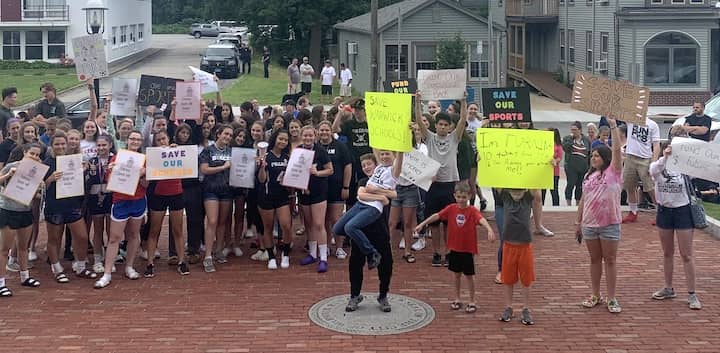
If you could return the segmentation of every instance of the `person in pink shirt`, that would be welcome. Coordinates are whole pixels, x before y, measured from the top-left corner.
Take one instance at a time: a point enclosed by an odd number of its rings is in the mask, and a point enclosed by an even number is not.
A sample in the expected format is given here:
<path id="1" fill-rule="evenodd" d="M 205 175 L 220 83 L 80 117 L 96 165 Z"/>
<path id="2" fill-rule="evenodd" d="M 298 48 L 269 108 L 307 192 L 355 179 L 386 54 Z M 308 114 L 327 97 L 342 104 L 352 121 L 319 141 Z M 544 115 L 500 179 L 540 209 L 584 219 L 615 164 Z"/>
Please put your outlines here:
<path id="1" fill-rule="evenodd" d="M 591 151 L 590 162 L 590 169 L 584 177 L 582 186 L 583 194 L 579 203 L 576 221 L 576 235 L 578 242 L 585 240 L 590 257 L 590 268 L 592 287 L 592 295 L 581 304 L 589 309 L 601 303 L 600 286 L 604 263 L 606 275 L 607 295 L 607 308 L 610 313 L 621 313 L 621 308 L 615 296 L 616 281 L 617 277 L 616 256 L 621 233 L 620 226 L 622 222 L 620 206 L 620 196 L 622 189 L 622 167 L 621 148 L 619 143 L 614 143 L 611 149 L 605 145 L 599 146 Z M 620 141 L 617 125 L 615 119 L 608 119 L 613 140 Z"/>

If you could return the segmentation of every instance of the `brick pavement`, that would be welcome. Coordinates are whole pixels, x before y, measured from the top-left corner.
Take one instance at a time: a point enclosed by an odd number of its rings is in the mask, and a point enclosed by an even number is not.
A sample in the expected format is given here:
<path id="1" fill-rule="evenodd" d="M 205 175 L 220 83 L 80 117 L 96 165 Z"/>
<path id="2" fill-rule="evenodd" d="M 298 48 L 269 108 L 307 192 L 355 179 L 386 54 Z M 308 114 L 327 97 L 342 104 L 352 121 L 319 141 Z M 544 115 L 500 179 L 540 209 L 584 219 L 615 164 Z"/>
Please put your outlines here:
<path id="1" fill-rule="evenodd" d="M 624 313 L 611 316 L 603 306 L 588 310 L 578 304 L 589 292 L 588 256 L 584 246 L 578 246 L 573 237 L 572 215 L 568 213 L 546 213 L 546 225 L 557 233 L 554 238 L 535 238 L 537 281 L 532 298 L 536 325 L 527 328 L 517 321 L 502 323 L 496 320 L 502 309 L 501 286 L 491 283 L 495 272 L 495 245 L 482 240 L 476 279 L 479 309 L 474 315 L 451 311 L 452 283 L 447 269 L 430 267 L 430 249 L 422 250 L 415 265 L 403 262 L 397 249 L 395 272 L 391 291 L 415 297 L 432 305 L 436 311 L 436 320 L 423 329 L 402 335 L 373 337 L 344 335 L 317 327 L 308 320 L 307 311 L 312 304 L 324 297 L 348 292 L 347 262 L 330 258 L 330 272 L 322 275 L 296 264 L 303 253 L 297 250 L 292 254 L 293 266 L 288 270 L 267 271 L 264 264 L 253 262 L 246 256 L 218 266 L 218 272 L 206 275 L 198 265 L 191 266 L 191 276 L 182 277 L 160 261 L 156 278 L 130 281 L 117 274 L 109 288 L 92 290 L 92 281 L 73 278 L 70 284 L 57 284 L 51 279 L 49 267 L 41 261 L 31 273 L 43 282 L 41 289 L 29 289 L 19 286 L 16 273 L 8 277 L 16 296 L 0 300 L 0 352 L 40 352 L 61 351 L 84 352 L 392 352 L 605 352 L 717 352 L 720 348 L 720 305 L 720 266 L 717 262 L 720 243 L 701 231 L 697 234 L 695 242 L 699 296 L 705 307 L 700 311 L 690 311 L 685 302 L 685 285 L 680 258 L 676 255 L 676 289 L 681 295 L 671 301 L 653 301 L 649 295 L 662 284 L 661 252 L 655 229 L 649 225 L 650 214 L 642 214 L 640 223 L 623 227 L 623 237 L 619 253 L 619 298 Z M 365 290 L 376 290 L 376 275 L 366 275 Z M 161 246 L 167 246 L 165 230 Z"/>

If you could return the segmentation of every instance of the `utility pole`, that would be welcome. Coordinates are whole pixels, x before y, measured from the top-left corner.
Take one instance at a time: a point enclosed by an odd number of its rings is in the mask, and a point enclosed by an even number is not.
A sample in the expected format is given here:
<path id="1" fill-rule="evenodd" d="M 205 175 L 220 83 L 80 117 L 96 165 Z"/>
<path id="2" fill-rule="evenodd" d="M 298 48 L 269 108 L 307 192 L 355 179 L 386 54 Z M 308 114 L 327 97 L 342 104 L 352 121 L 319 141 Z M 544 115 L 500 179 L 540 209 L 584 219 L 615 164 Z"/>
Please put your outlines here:
<path id="1" fill-rule="evenodd" d="M 497 76 L 496 73 L 497 68 L 495 66 L 494 38 L 493 27 L 492 8 L 491 1 L 488 1 L 488 13 L 487 17 L 488 23 L 488 53 L 487 53 L 489 61 L 488 74 L 489 82 L 493 83 L 494 81 L 496 87 L 500 87 L 499 80 L 495 82 L 495 78 L 499 76 L 499 69 L 497 72 Z M 482 51 L 482 46 L 479 50 Z"/>
<path id="2" fill-rule="evenodd" d="M 379 49 L 378 36 L 378 25 L 377 21 L 378 5 L 378 0 L 371 0 L 371 81 L 371 87 L 373 91 L 378 91 L 378 53 Z"/>

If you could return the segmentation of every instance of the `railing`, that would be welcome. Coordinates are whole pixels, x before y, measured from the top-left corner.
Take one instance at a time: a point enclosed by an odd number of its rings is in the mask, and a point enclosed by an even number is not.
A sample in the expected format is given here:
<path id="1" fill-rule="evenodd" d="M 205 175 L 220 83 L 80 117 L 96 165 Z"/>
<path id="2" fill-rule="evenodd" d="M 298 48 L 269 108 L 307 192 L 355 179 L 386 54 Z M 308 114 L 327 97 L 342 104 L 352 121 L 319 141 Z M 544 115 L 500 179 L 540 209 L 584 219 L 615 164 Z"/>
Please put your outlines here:
<path id="1" fill-rule="evenodd" d="M 69 5 L 64 5 L 54 6 L 28 6 L 23 9 L 23 21 L 41 21 L 50 20 L 69 21 Z"/>
<path id="2" fill-rule="evenodd" d="M 559 12 L 559 0 L 507 0 L 506 5 L 506 16 L 537 17 L 547 17 L 558 16 Z"/>
<path id="3" fill-rule="evenodd" d="M 509 53 L 508 56 L 508 68 L 509 70 L 520 74 L 524 74 L 524 69 L 525 59 L 524 55 L 520 54 L 513 53 Z"/>

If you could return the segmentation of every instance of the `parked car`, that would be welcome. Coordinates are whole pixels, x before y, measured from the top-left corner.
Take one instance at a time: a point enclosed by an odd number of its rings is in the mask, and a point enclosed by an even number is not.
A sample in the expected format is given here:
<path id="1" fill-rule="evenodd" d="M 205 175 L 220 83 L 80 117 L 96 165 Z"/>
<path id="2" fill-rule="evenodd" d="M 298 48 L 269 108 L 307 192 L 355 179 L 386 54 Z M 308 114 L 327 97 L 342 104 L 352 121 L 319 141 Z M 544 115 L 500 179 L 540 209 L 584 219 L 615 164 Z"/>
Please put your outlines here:
<path id="1" fill-rule="evenodd" d="M 711 140 L 714 139 L 717 134 L 720 130 L 720 94 L 716 94 L 705 103 L 705 114 L 712 119 L 711 128 Z M 685 116 L 675 115 L 657 115 L 651 118 L 654 118 L 660 116 L 667 117 L 671 116 L 675 118 L 672 126 L 679 125 L 685 125 Z"/>
<path id="2" fill-rule="evenodd" d="M 200 38 L 204 36 L 208 36 L 215 37 L 220 34 L 220 29 L 218 25 L 208 24 L 200 24 L 196 23 L 191 25 L 190 32 L 191 35 L 196 38 Z"/>
<path id="3" fill-rule="evenodd" d="M 66 116 L 71 122 L 73 128 L 82 131 L 83 124 L 88 118 L 90 111 L 90 98 L 86 98 L 70 105 L 66 110 Z M 99 107 L 103 107 L 105 103 L 105 95 L 101 95 L 100 99 L 100 103 Z"/>
<path id="4" fill-rule="evenodd" d="M 230 44 L 234 45 L 237 49 L 240 49 L 241 45 L 241 40 L 236 37 L 235 35 L 227 33 L 223 33 L 219 35 L 217 41 L 216 39 L 216 44 Z"/>
<path id="5" fill-rule="evenodd" d="M 202 55 L 201 53 L 202 59 L 201 60 L 200 69 L 209 73 L 214 74 L 222 78 L 237 78 L 239 74 L 239 59 L 237 50 L 235 46 L 231 44 L 210 44 Z"/>

